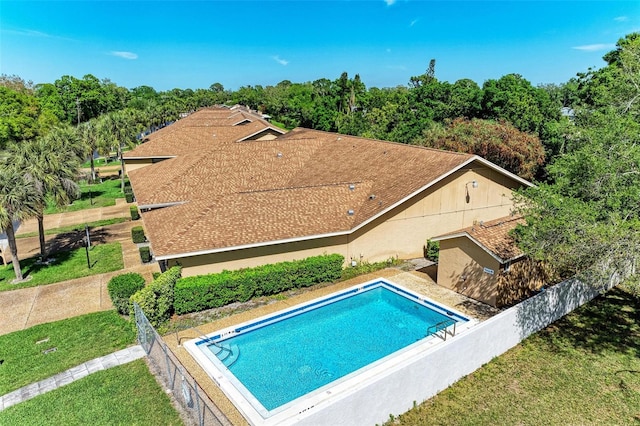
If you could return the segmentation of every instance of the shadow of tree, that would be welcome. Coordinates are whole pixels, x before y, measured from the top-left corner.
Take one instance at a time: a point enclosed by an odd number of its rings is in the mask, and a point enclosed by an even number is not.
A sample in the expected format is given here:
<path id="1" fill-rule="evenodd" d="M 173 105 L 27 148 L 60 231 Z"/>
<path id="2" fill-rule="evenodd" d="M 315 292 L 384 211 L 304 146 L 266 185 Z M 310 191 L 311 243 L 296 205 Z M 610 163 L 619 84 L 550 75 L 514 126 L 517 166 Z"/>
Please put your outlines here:
<path id="1" fill-rule="evenodd" d="M 57 253 L 76 249 L 85 245 L 85 233 L 84 229 L 79 231 L 75 231 L 58 234 L 52 239 L 47 240 L 46 244 L 48 253 Z M 106 243 L 108 238 L 113 235 L 108 230 L 101 228 L 96 230 L 90 227 L 90 236 L 92 243 L 99 243 L 101 244 Z"/>
<path id="2" fill-rule="evenodd" d="M 616 287 L 598 296 L 588 303 L 575 310 L 572 314 L 564 317 L 545 328 L 538 335 L 549 343 L 549 350 L 560 351 L 569 343 L 573 346 L 596 354 L 606 351 L 612 351 L 628 353 L 640 358 L 640 300 L 622 288 Z"/>

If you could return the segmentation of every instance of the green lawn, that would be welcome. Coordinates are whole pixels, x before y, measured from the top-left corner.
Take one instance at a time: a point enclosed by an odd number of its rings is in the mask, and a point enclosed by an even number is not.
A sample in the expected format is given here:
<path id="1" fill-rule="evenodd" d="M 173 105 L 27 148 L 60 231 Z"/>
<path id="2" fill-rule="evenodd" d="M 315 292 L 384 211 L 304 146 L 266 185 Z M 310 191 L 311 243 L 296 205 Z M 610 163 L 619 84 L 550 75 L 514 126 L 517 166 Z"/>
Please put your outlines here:
<path id="1" fill-rule="evenodd" d="M 0 292 L 4 291 L 53 283 L 98 274 L 119 270 L 124 267 L 121 244 L 117 242 L 93 246 L 89 252 L 91 265 L 88 269 L 85 247 L 69 251 L 58 252 L 49 256 L 55 261 L 48 265 L 37 264 L 38 255 L 20 262 L 24 278 L 31 277 L 29 281 L 18 284 L 10 284 L 15 277 L 12 264 L 0 267 Z"/>
<path id="2" fill-rule="evenodd" d="M 49 424 L 64 425 L 182 425 L 183 423 L 172 406 L 168 397 L 152 376 L 143 360 L 138 360 L 131 363 L 95 373 L 58 389 L 11 407 L 0 412 L 0 424 L 21 426 Z"/>
<path id="3" fill-rule="evenodd" d="M 135 343 L 135 331 L 130 322 L 124 319 L 114 310 L 110 310 L 81 316 L 31 327 L 27 329 L 0 336 L 0 368 L 0 396 L 24 386 L 44 379 L 87 361 L 117 351 Z M 58 350 L 44 355 L 42 351 L 54 347 Z M 38 344 L 37 342 L 45 339 L 49 340 Z M 0 417 L 0 424 L 12 424 L 3 422 Z"/>
<path id="4" fill-rule="evenodd" d="M 103 183 L 89 184 L 85 182 L 80 184 L 81 194 L 80 198 L 69 205 L 59 209 L 50 203 L 45 210 L 45 214 L 49 214 L 66 212 L 82 210 L 91 208 L 111 206 L 115 204 L 116 199 L 125 197 L 120 188 L 122 182 L 118 179 L 105 180 Z"/>
<path id="5" fill-rule="evenodd" d="M 112 158 L 111 160 L 107 162 L 107 159 L 103 157 L 99 157 L 99 158 L 94 159 L 94 167 L 98 167 L 113 166 L 120 165 L 120 160 L 118 159 L 112 159 L 115 157 L 110 157 Z M 91 168 L 90 161 L 88 160 L 82 164 L 81 167 L 84 168 Z"/>
<path id="6" fill-rule="evenodd" d="M 577 310 L 538 333 L 436 396 L 387 424 L 392 425 L 624 425 L 640 424 L 640 300 L 620 288 L 616 288 Z"/>
<path id="7" fill-rule="evenodd" d="M 72 225 L 64 227 L 49 229 L 45 229 L 45 235 L 55 235 L 72 232 L 84 231 L 85 227 L 85 224 L 80 224 L 78 225 Z M 90 230 L 94 228 L 116 224 L 125 222 L 130 220 L 130 218 L 114 218 L 110 219 L 105 219 L 88 223 L 86 224 Z M 37 231 L 33 232 L 16 235 L 16 238 L 25 238 L 34 237 L 39 235 Z"/>

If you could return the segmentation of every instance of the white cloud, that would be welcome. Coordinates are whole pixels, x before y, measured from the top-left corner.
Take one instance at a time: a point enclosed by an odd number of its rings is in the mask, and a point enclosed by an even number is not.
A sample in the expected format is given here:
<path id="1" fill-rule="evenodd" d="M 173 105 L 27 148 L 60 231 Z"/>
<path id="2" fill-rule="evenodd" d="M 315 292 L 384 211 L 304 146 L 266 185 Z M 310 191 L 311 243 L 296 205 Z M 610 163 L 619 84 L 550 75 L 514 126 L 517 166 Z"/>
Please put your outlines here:
<path id="1" fill-rule="evenodd" d="M 396 3 L 396 0 L 384 0 L 384 2 L 388 5 L 386 6 L 390 6 Z"/>
<path id="2" fill-rule="evenodd" d="M 23 36 L 45 38 L 49 38 L 62 40 L 73 41 L 73 39 L 68 38 L 50 34 L 35 30 L 27 29 L 9 29 L 1 28 L 0 32 L 17 35 Z"/>
<path id="3" fill-rule="evenodd" d="M 620 22 L 624 22 L 628 21 L 628 17 L 626 16 L 618 16 L 620 17 L 616 17 L 615 16 L 614 21 Z"/>
<path id="4" fill-rule="evenodd" d="M 133 60 L 138 58 L 138 55 L 132 52 L 122 51 L 113 51 L 109 53 L 114 56 L 119 57 L 124 59 Z"/>
<path id="5" fill-rule="evenodd" d="M 597 44 L 592 44 L 588 45 L 576 46 L 572 47 L 573 49 L 578 50 L 591 52 L 595 51 L 608 50 L 614 48 L 615 48 L 615 44 L 606 44 L 601 43 Z"/>
<path id="6" fill-rule="evenodd" d="M 272 59 L 279 63 L 279 64 L 284 66 L 288 65 L 289 61 L 284 59 L 282 59 L 277 55 L 275 56 L 273 56 Z"/>
<path id="7" fill-rule="evenodd" d="M 419 18 L 412 20 L 410 24 L 410 27 L 412 27 L 417 23 L 419 22 Z"/>

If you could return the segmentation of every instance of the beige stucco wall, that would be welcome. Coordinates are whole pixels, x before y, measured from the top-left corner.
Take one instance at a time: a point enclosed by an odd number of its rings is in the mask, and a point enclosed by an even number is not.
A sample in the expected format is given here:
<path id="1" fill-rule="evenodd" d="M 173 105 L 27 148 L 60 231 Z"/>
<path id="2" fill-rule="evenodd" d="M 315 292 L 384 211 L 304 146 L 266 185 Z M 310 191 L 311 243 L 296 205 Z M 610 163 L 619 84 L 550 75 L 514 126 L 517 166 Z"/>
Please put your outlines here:
<path id="1" fill-rule="evenodd" d="M 186 257 L 169 262 L 169 267 L 178 262 L 183 266 L 183 275 L 187 276 L 218 272 L 224 269 L 234 269 L 303 258 L 322 254 L 337 253 L 345 255 L 345 266 L 353 260 L 375 262 L 392 258 L 409 259 L 423 256 L 423 248 L 429 238 L 470 226 L 476 221 L 487 221 L 509 215 L 512 207 L 512 189 L 518 186 L 515 182 L 492 170 L 478 164 L 459 171 L 421 193 L 350 235 L 227 252 L 214 254 Z M 479 184 L 474 189 L 471 183 L 474 179 Z M 379 202 L 384 200 L 375 199 L 370 202 Z"/>
<path id="2" fill-rule="evenodd" d="M 476 244 L 466 237 L 460 237 L 440 241 L 440 252 L 438 265 L 437 284 L 472 298 L 486 303 L 496 307 L 497 300 L 498 282 L 501 272 L 499 262 Z"/>
<path id="3" fill-rule="evenodd" d="M 237 250 L 220 253 L 187 257 L 168 261 L 168 267 L 175 266 L 178 262 L 182 267 L 182 276 L 189 276 L 220 272 L 225 269 L 232 270 L 286 261 L 298 260 L 313 256 L 337 253 L 346 257 L 347 238 L 343 236 L 310 241 L 295 242 L 248 249 Z"/>
<path id="4" fill-rule="evenodd" d="M 379 261 L 394 257 L 403 259 L 421 257 L 427 239 L 473 225 L 477 221 L 486 221 L 510 215 L 512 207 L 512 190 L 515 186 L 515 182 L 511 181 L 494 171 L 484 167 L 476 166 L 458 172 L 398 207 L 383 217 L 351 236 L 348 251 L 348 255 L 356 260 Z M 474 179 L 479 184 L 474 189 L 471 183 Z"/>
<path id="5" fill-rule="evenodd" d="M 134 170 L 148 166 L 152 164 L 152 159 L 126 159 L 125 157 L 125 173 L 129 173 L 130 171 Z"/>

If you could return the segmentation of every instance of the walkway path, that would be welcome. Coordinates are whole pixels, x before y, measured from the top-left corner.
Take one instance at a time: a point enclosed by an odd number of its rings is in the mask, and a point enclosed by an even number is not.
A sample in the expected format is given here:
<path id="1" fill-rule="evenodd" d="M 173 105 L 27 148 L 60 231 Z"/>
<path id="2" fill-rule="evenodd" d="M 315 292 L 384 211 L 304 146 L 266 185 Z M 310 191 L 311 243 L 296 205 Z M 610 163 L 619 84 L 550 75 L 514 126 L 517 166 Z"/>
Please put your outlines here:
<path id="1" fill-rule="evenodd" d="M 82 378 L 90 374 L 113 367 L 125 364 L 144 357 L 146 354 L 144 350 L 139 344 L 99 358 L 94 359 L 38 382 L 30 384 L 0 397 L 0 411 L 65 385 Z"/>
<path id="2" fill-rule="evenodd" d="M 143 224 L 141 221 L 128 221 L 123 223 L 91 229 L 92 239 L 95 243 L 120 242 L 123 250 L 124 270 L 90 276 L 53 284 L 0 292 L 0 335 L 27 328 L 31 326 L 113 308 L 107 289 L 107 284 L 111 277 L 127 272 L 136 272 L 142 274 L 150 282 L 153 272 L 160 272 L 157 264 L 141 264 L 138 248 L 131 240 L 131 227 Z M 129 205 L 118 199 L 115 206 L 91 209 L 83 211 L 44 216 L 46 228 L 71 225 L 116 217 L 129 217 Z M 18 238 L 19 254 L 21 258 L 32 256 L 39 252 L 38 237 Z M 47 236 L 47 244 L 70 245 L 77 245 L 82 236 L 73 234 L 63 237 L 57 236 Z M 37 229 L 37 221 L 29 220 L 22 225 L 18 234 L 32 232 L 33 228 Z"/>

